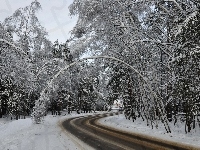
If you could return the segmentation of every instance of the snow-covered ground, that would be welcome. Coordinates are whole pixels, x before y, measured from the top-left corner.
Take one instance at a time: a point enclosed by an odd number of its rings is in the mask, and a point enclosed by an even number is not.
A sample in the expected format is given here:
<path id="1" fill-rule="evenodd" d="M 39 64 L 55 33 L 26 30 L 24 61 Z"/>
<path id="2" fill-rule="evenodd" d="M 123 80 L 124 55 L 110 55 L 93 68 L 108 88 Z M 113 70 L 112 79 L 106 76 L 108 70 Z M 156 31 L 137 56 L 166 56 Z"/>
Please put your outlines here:
<path id="1" fill-rule="evenodd" d="M 189 133 L 185 134 L 185 129 L 184 131 L 185 126 L 180 124 L 176 124 L 178 125 L 174 126 L 173 123 L 170 124 L 172 132 L 173 133 L 166 133 L 166 132 L 163 125 L 159 124 L 158 128 L 156 130 L 155 126 L 152 130 L 152 127 L 146 125 L 146 122 L 141 119 L 138 119 L 135 121 L 134 122 L 131 120 L 126 119 L 124 115 L 122 114 L 119 115 L 106 117 L 99 120 L 99 123 L 107 126 L 111 126 L 111 127 L 129 132 L 135 132 L 133 133 L 143 134 L 160 139 L 162 138 L 162 139 L 180 143 L 192 145 L 199 148 L 200 150 L 200 128 L 197 127 L 196 130 L 192 130 L 191 133 Z"/>
<path id="2" fill-rule="evenodd" d="M 63 115 L 66 113 L 64 113 L 60 116 L 46 115 L 48 116 L 44 117 L 44 121 L 40 124 L 33 124 L 31 118 L 15 120 L 11 121 L 9 119 L 5 119 L 5 118 L 0 119 L 0 150 L 79 150 L 84 148 L 91 149 L 88 147 L 83 143 L 79 141 L 77 144 L 77 139 L 69 133 L 66 132 L 60 125 L 61 121 L 68 118 L 73 117 L 85 115 L 88 115 L 86 114 L 80 114 L 74 113 L 70 115 Z"/>
<path id="3" fill-rule="evenodd" d="M 31 118 L 10 121 L 10 120 L 4 118 L 0 119 L 0 150 L 69 150 L 92 149 L 87 146 L 72 135 L 68 133 L 62 128 L 60 126 L 61 121 L 67 118 L 85 115 L 88 114 L 79 114 L 73 113 L 70 115 L 66 115 L 64 113 L 60 116 L 47 115 L 44 120 L 41 124 L 33 124 Z M 200 147 L 200 133 L 199 129 L 195 132 L 187 134 L 184 133 L 184 127 L 177 126 L 172 128 L 173 132 L 167 135 L 162 125 L 157 129 L 152 129 L 145 124 L 142 120 L 138 120 L 133 123 L 132 121 L 128 120 L 121 114 L 121 115 L 112 116 L 104 118 L 102 118 L 99 122 L 104 124 L 110 126 L 130 132 L 133 132 L 145 134 L 156 137 L 165 139 L 194 145 Z"/>

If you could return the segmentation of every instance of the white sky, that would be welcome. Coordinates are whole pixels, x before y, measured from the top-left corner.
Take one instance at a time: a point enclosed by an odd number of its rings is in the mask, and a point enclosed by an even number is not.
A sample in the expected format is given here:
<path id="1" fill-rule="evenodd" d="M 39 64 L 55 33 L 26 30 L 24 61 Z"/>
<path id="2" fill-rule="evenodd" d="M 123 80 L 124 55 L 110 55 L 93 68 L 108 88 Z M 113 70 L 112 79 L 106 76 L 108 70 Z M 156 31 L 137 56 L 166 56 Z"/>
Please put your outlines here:
<path id="1" fill-rule="evenodd" d="M 43 27 L 45 27 L 47 31 L 49 34 L 49 39 L 53 42 L 58 39 L 61 42 L 65 42 L 67 38 L 68 39 L 70 35 L 69 31 L 75 26 L 77 18 L 69 16 L 69 12 L 68 7 L 73 1 L 74 0 L 37 0 L 41 3 L 42 8 L 37 15 L 38 18 Z M 6 17 L 10 16 L 14 13 L 16 9 L 30 5 L 33 0 L 0 0 L 0 21 L 3 22 L 3 21 Z"/>

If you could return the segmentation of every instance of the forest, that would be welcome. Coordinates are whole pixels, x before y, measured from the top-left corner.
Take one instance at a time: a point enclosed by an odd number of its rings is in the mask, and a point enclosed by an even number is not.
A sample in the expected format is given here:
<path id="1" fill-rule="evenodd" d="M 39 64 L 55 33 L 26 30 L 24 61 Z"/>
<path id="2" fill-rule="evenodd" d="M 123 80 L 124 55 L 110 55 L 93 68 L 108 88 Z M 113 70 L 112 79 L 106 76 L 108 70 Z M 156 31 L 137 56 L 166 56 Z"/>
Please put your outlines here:
<path id="1" fill-rule="evenodd" d="M 118 99 L 123 100 L 123 112 L 127 119 L 135 120 L 140 117 L 146 122 L 147 126 L 157 127 L 160 121 L 164 125 L 167 132 L 172 132 L 168 122 L 173 122 L 175 126 L 180 121 L 185 127 L 185 134 L 196 128 L 200 128 L 200 11 L 200 0 L 74 0 L 69 7 L 70 15 L 79 17 L 77 22 L 70 34 L 70 38 L 64 43 L 59 42 L 59 36 L 57 41 L 51 42 L 48 38 L 48 33 L 38 20 L 37 15 L 38 11 L 43 11 L 39 1 L 35 0 L 29 6 L 17 9 L 12 16 L 8 17 L 0 23 L 0 118 L 9 116 L 13 119 L 25 118 L 27 116 L 31 116 L 34 123 L 40 123 L 42 119 L 50 110 L 52 114 L 59 115 L 61 110 L 66 109 L 69 114 L 73 111 L 81 112 L 102 111 L 109 110 L 114 101 Z"/>

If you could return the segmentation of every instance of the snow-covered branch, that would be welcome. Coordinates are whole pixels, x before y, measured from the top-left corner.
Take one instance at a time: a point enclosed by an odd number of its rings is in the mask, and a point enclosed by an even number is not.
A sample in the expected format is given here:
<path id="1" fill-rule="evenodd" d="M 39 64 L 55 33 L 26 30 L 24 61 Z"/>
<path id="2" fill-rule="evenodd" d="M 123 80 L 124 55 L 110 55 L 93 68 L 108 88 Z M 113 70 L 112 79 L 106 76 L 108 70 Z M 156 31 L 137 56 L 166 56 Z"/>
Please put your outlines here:
<path id="1" fill-rule="evenodd" d="M 164 114 L 164 105 L 162 101 L 163 100 L 159 98 L 153 90 L 147 79 L 148 78 L 146 78 L 136 69 L 124 61 L 114 57 L 106 56 L 90 56 L 92 57 L 87 57 L 83 58 L 78 61 L 72 63 L 63 68 L 55 75 L 54 76 L 50 81 L 48 84 L 48 86 L 43 90 L 41 95 L 44 95 L 46 90 L 48 89 L 46 88 L 52 87 L 53 83 L 53 82 L 58 76 L 69 68 L 75 65 L 76 65 L 76 64 L 88 59 L 97 59 L 99 58 L 110 59 L 110 60 L 119 62 L 125 65 L 131 69 L 137 74 L 139 75 L 139 76 L 147 86 L 149 88 L 150 92 L 155 99 L 156 100 L 157 100 L 160 105 L 161 109 L 162 111 L 163 109 L 162 116 L 164 121 L 165 119 L 165 122 L 169 122 L 166 119 L 165 115 Z M 44 104 L 46 99 L 44 99 L 44 102 L 41 102 Z M 42 100 L 40 99 L 39 99 L 40 101 Z M 38 103 L 37 100 L 36 103 Z M 34 116 L 37 117 L 39 116 Z M 36 109 L 35 111 L 37 111 Z M 34 115 L 34 112 L 33 113 Z"/>
<path id="2" fill-rule="evenodd" d="M 27 55 L 23 50 L 22 48 L 16 46 L 12 43 L 4 39 L 0 39 L 0 42 L 4 42 L 9 45 L 16 49 L 17 51 L 25 55 Z"/>
<path id="3" fill-rule="evenodd" d="M 177 46 L 175 44 L 171 43 L 165 43 L 155 40 L 137 40 L 132 42 L 135 42 L 133 43 L 145 42 L 149 42 L 163 45 L 168 45 Z M 172 57 L 172 54 L 171 54 L 163 49 L 162 50 L 163 52 L 169 56 Z"/>
<path id="4" fill-rule="evenodd" d="M 54 58 L 53 60 L 46 61 L 44 65 L 43 63 L 43 66 L 39 68 L 41 69 L 37 72 L 36 77 L 37 77 L 41 74 L 39 73 L 43 73 L 42 72 L 47 66 L 46 65 L 55 61 L 58 61 L 63 63 L 63 59 L 58 58 Z"/>
<path id="5" fill-rule="evenodd" d="M 170 62 L 171 63 L 175 62 L 181 59 L 185 59 L 186 57 L 186 55 L 180 54 L 179 56 L 175 57 L 174 56 Z M 191 51 L 190 51 L 189 55 L 192 56 L 192 55 L 200 53 L 200 50 L 193 50 Z"/>
<path id="6" fill-rule="evenodd" d="M 175 35 L 176 38 L 182 31 L 182 28 L 186 26 L 191 19 L 192 19 L 197 15 L 198 11 L 195 11 L 189 15 L 184 21 L 181 25 L 178 25 L 177 33 Z"/>
<path id="7" fill-rule="evenodd" d="M 163 0 L 166 2 L 174 2 L 177 7 L 181 10 L 183 10 L 181 6 L 178 4 L 176 0 Z"/>

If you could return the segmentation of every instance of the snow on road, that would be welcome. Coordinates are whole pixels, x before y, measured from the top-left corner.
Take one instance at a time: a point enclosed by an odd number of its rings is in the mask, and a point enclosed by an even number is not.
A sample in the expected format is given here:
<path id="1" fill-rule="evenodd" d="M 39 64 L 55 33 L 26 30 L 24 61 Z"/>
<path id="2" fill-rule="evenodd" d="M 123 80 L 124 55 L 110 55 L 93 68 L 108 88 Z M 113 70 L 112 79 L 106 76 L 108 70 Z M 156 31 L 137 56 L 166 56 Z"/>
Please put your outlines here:
<path id="1" fill-rule="evenodd" d="M 170 128 L 171 126 L 172 133 L 166 133 L 166 132 L 163 125 L 161 124 L 159 124 L 157 130 L 154 126 L 153 130 L 151 126 L 147 126 L 146 121 L 142 121 L 140 118 L 133 122 L 134 121 L 126 119 L 124 115 L 122 114 L 115 116 L 110 116 L 99 120 L 99 123 L 118 129 L 123 130 L 128 132 L 132 132 L 140 134 L 144 134 L 153 137 L 181 143 L 186 144 L 192 145 L 199 148 L 200 150 L 200 128 L 197 127 L 196 130 L 192 130 L 192 132 L 187 134 L 185 134 L 185 132 L 184 128 L 185 128 L 184 124 L 180 125 L 181 124 L 177 124 L 175 127 L 172 122 L 171 124 L 170 122 Z"/>

